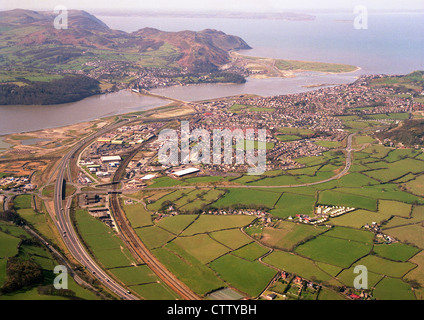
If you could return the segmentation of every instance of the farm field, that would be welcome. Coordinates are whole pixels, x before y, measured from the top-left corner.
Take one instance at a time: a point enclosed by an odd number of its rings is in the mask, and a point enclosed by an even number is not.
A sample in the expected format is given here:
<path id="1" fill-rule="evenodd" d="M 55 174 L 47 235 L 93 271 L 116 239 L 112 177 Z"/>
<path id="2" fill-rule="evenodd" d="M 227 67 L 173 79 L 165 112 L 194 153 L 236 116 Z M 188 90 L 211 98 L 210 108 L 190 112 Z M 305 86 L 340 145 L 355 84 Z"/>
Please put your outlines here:
<path id="1" fill-rule="evenodd" d="M 124 205 L 123 208 L 129 221 L 130 221 L 132 227 L 135 228 L 147 226 L 152 225 L 151 217 L 151 213 L 146 210 L 145 209 L 143 204 L 134 204 L 130 205 Z"/>
<path id="2" fill-rule="evenodd" d="M 369 253 L 372 247 L 372 243 L 367 243 L 345 240 L 346 239 L 335 238 L 325 235 L 321 235 L 297 247 L 294 251 L 296 253 L 314 260 L 323 262 L 346 268 L 350 266 L 353 262 Z"/>
<path id="3" fill-rule="evenodd" d="M 173 241 L 174 244 L 182 248 L 186 252 L 197 259 L 203 264 L 206 264 L 227 253 L 231 250 L 213 239 L 206 234 L 197 234 L 197 235 L 186 237 L 179 237 Z"/>
<path id="4" fill-rule="evenodd" d="M 135 285 L 140 286 L 152 283 L 159 281 L 157 277 L 146 265 L 136 266 L 136 261 L 124 244 L 118 237 L 113 230 L 108 227 L 103 223 L 95 218 L 89 215 L 86 210 L 76 210 L 75 217 L 78 228 L 78 231 L 89 250 L 98 262 L 105 267 L 110 274 L 129 287 Z M 165 289 L 158 291 L 164 294 L 161 298 L 158 294 L 157 299 L 164 298 L 162 299 L 175 298 Z"/>
<path id="5" fill-rule="evenodd" d="M 424 250 L 424 229 L 422 225 L 416 224 L 412 225 L 408 225 L 396 227 L 388 229 L 385 229 L 385 233 L 398 239 L 401 241 L 409 243 L 414 245 Z"/>
<path id="6" fill-rule="evenodd" d="M 228 254 L 212 262 L 210 266 L 221 278 L 249 296 L 254 297 L 258 296 L 276 274 L 275 270 L 265 266 L 257 261 L 248 261 L 232 255 Z"/>
<path id="7" fill-rule="evenodd" d="M 424 175 L 421 175 L 410 181 L 406 183 L 405 184 L 406 189 L 407 187 L 407 190 L 414 194 L 421 196 L 424 196 Z"/>
<path id="8" fill-rule="evenodd" d="M 183 252 L 179 252 L 178 250 L 182 250 L 178 247 L 168 244 L 164 247 L 158 248 L 151 252 L 159 259 L 159 261 L 163 264 L 175 275 L 184 283 L 190 287 L 194 292 L 200 295 L 205 295 L 210 292 L 226 286 L 224 281 L 216 276 L 214 272 L 210 268 L 203 264 L 193 257 Z"/>
<path id="9" fill-rule="evenodd" d="M 316 227 L 303 224 L 297 224 L 290 222 L 280 221 L 277 226 L 273 228 L 269 227 L 264 228 L 260 234 L 256 236 L 260 238 L 260 242 L 270 247 L 273 247 L 285 250 L 291 250 L 298 244 L 310 238 L 318 235 L 329 230 L 324 226 L 316 226 Z"/>
<path id="10" fill-rule="evenodd" d="M 252 216 L 238 215 L 230 215 L 226 216 L 218 215 L 200 215 L 198 219 L 186 229 L 184 231 L 182 234 L 184 236 L 188 236 L 203 233 L 235 228 L 240 228 L 249 224 L 256 218 Z"/>
<path id="11" fill-rule="evenodd" d="M 279 198 L 279 194 L 271 192 L 254 190 L 248 189 L 230 189 L 224 196 L 212 204 L 212 206 L 218 208 L 222 208 L 233 207 L 237 205 L 251 206 L 256 205 L 254 206 L 262 205 L 269 208 L 272 208 Z"/>
<path id="12" fill-rule="evenodd" d="M 273 216 L 281 218 L 286 218 L 290 216 L 294 216 L 297 214 L 303 214 L 312 215 L 314 211 L 315 203 L 316 202 L 315 197 L 309 196 L 286 193 L 284 192 L 274 207 L 270 212 Z"/>
<path id="13" fill-rule="evenodd" d="M 365 265 L 369 271 L 386 276 L 391 277 L 401 278 L 416 266 L 412 263 L 408 262 L 399 262 L 390 260 L 383 258 L 378 257 L 374 255 L 369 255 L 356 262 L 356 264 L 361 265 Z"/>
<path id="14" fill-rule="evenodd" d="M 416 254 L 421 251 L 420 249 L 406 244 L 400 243 L 394 243 L 389 245 L 381 244 L 375 245 L 373 251 L 379 256 L 390 260 L 404 262 L 409 260 Z"/>
<path id="15" fill-rule="evenodd" d="M 196 215 L 178 215 L 174 216 L 168 217 L 166 219 L 162 219 L 157 222 L 156 223 L 157 226 L 162 228 L 176 235 L 180 234 L 183 230 L 196 220 L 199 217 Z"/>
<path id="16" fill-rule="evenodd" d="M 252 242 L 252 240 L 239 231 L 241 230 L 239 229 L 230 229 L 226 230 L 222 230 L 213 232 L 214 233 L 209 233 L 210 237 L 229 248 L 233 250 L 235 250 L 248 244 Z"/>
<path id="17" fill-rule="evenodd" d="M 8 282 L 8 275 L 6 269 L 7 263 L 9 258 L 16 258 L 22 261 L 30 261 L 36 264 L 40 269 L 43 275 L 41 282 L 35 283 L 29 287 L 25 287 L 13 293 L 8 293 L 0 294 L 0 300 L 68 300 L 69 298 L 59 294 L 54 296 L 42 293 L 38 290 L 41 287 L 51 285 L 55 275 L 52 271 L 58 263 L 48 250 L 41 244 L 33 239 L 24 229 L 11 223 L 0 220 L 0 251 L 0 288 Z M 87 300 L 97 300 L 98 298 L 94 293 L 78 285 L 71 276 L 68 280 L 68 287 L 74 297 Z M 27 199 L 24 198 L 17 201 L 22 205 Z"/>
<path id="18" fill-rule="evenodd" d="M 311 260 L 292 253 L 276 250 L 269 255 L 263 259 L 263 261 L 280 269 L 288 272 L 296 274 L 307 279 L 323 281 L 329 281 L 332 277 L 322 270 Z"/>
<path id="19" fill-rule="evenodd" d="M 324 190 L 319 195 L 318 203 L 322 205 L 344 206 L 354 208 L 359 208 L 371 211 L 377 211 L 377 201 L 371 198 L 363 196 L 355 195 L 347 193 L 330 190 Z"/>
<path id="20" fill-rule="evenodd" d="M 344 155 L 335 151 L 328 151 L 317 157 L 307 157 L 296 159 L 305 167 L 297 169 L 269 171 L 260 176 L 242 175 L 233 179 L 218 177 L 200 177 L 184 179 L 176 183 L 193 184 L 205 184 L 228 181 L 245 185 L 250 188 L 211 188 L 191 189 L 162 192 L 156 196 L 150 193 L 146 199 L 151 199 L 148 208 L 151 213 L 161 208 L 162 202 L 171 201 L 182 214 L 153 221 L 153 225 L 135 228 L 140 237 L 158 256 L 164 264 L 200 295 L 205 295 L 215 289 L 226 285 L 251 297 L 265 288 L 268 277 L 258 280 L 261 285 L 247 284 L 252 271 L 261 269 L 266 274 L 272 275 L 276 268 L 325 284 L 319 299 L 333 299 L 342 298 L 326 285 L 343 285 L 352 286 L 354 265 L 363 264 L 368 266 L 371 291 L 376 290 L 376 296 L 384 297 L 391 283 L 387 286 L 382 280 L 385 276 L 411 287 L 401 279 L 423 280 L 415 269 L 414 259 L 422 264 L 420 252 L 424 248 L 418 243 L 423 243 L 420 221 L 424 221 L 424 199 L 404 186 L 411 185 L 417 179 L 423 161 L 415 158 L 421 154 L 410 150 L 397 150 L 376 144 L 376 140 L 366 135 L 357 135 L 354 141 L 357 148 L 366 147 L 355 154 L 351 172 L 337 180 L 311 186 L 276 188 L 265 188 L 266 186 L 295 185 L 321 180 L 335 175 L 344 166 Z M 299 214 L 313 216 L 316 204 L 357 208 L 353 211 L 329 219 L 326 226 L 301 224 L 287 220 Z M 271 225 L 266 225 L 253 216 L 231 215 L 189 214 L 195 210 L 225 210 L 238 208 L 263 208 L 272 215 Z M 385 233 L 401 241 L 390 244 L 374 244 L 375 234 L 363 228 L 375 222 L 380 224 Z M 309 133 L 296 130 L 286 130 L 279 135 L 281 139 L 301 138 Z M 323 141 L 322 145 L 328 148 L 339 147 L 340 143 L 327 143 Z M 175 183 L 166 178 L 158 181 L 171 186 Z M 237 267 L 245 273 L 239 274 L 231 269 Z M 199 279 L 200 275 L 205 275 L 203 280 Z M 245 236 L 239 228 L 244 228 Z"/>
<path id="21" fill-rule="evenodd" d="M 241 258 L 245 259 L 249 261 L 254 261 L 256 260 L 264 255 L 270 251 L 266 248 L 260 245 L 255 242 L 253 242 L 249 244 L 244 246 L 239 249 L 232 252 L 232 254 L 233 254 Z"/>
<path id="22" fill-rule="evenodd" d="M 393 296 L 393 292 L 396 292 L 396 300 L 415 300 L 414 294 L 409 285 L 401 280 L 387 277 L 381 280 L 376 286 L 373 292 L 376 298 L 382 300 L 394 300 Z"/>

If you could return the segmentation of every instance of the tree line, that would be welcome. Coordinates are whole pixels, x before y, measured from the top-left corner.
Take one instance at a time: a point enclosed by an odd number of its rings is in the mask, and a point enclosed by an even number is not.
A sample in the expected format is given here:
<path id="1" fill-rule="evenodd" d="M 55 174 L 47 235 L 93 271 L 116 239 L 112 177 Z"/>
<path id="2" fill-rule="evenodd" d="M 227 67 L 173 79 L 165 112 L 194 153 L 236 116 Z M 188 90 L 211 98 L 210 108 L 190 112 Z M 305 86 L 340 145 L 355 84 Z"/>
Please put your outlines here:
<path id="1" fill-rule="evenodd" d="M 83 75 L 68 75 L 60 79 L 56 79 L 48 82 L 39 81 L 31 82 L 21 86 L 14 84 L 8 83 L 0 85 L 0 105 L 46 105 L 66 103 L 78 101 L 87 97 L 100 93 L 99 81 Z"/>

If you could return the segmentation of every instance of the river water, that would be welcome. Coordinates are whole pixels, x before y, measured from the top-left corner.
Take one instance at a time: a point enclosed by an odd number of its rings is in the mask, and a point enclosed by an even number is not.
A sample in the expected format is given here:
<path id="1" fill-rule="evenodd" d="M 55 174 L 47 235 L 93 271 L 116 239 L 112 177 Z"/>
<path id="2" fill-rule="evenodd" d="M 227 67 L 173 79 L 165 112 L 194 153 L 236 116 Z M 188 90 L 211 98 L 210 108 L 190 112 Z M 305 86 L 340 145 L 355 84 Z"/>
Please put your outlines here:
<path id="1" fill-rule="evenodd" d="M 350 64 L 361 67 L 359 72 L 337 75 L 313 73 L 303 73 L 294 78 L 248 79 L 246 84 L 215 84 L 153 89 L 154 93 L 187 101 L 195 101 L 249 93 L 267 96 L 302 92 L 316 89 L 304 86 L 326 84 L 340 84 L 353 82 L 359 75 L 375 73 L 396 74 L 404 74 L 417 70 L 424 70 L 424 14 L 375 14 L 369 16 L 368 29 L 364 30 L 355 29 L 351 20 L 355 17 L 349 14 L 320 14 L 315 21 L 294 21 L 274 20 L 170 18 L 160 18 L 105 16 L 97 16 L 112 28 L 132 32 L 145 27 L 152 27 L 167 31 L 215 29 L 241 37 L 254 49 L 241 52 L 246 55 L 287 59 L 317 61 Z M 149 109 L 166 104 L 165 100 L 137 95 L 127 91 L 90 97 L 78 102 L 60 105 L 42 106 L 0 106 L 0 135 L 62 126 L 108 116 Z"/>
<path id="2" fill-rule="evenodd" d="M 77 102 L 56 105 L 40 106 L 17 105 L 15 106 L 0 106 L 0 135 L 13 133 L 34 131 L 46 128 L 53 128 L 101 118 L 115 115 L 138 111 L 146 110 L 169 103 L 169 101 L 161 99 L 134 94 L 127 90 L 124 90 L 119 92 L 101 95 L 92 96 Z"/>

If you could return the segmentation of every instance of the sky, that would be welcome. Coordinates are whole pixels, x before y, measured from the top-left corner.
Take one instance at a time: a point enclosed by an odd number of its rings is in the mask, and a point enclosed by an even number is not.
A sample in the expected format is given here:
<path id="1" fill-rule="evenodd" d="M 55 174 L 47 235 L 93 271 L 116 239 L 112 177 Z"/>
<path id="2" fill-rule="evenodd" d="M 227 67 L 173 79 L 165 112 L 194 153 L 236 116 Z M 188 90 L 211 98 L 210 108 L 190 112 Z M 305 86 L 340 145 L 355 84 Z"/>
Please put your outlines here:
<path id="1" fill-rule="evenodd" d="M 18 8 L 37 10 L 45 10 L 52 9 L 58 5 L 62 5 L 70 9 L 131 9 L 150 10 L 179 11 L 239 11 L 262 12 L 295 11 L 334 10 L 342 10 L 351 12 L 356 5 L 366 5 L 369 11 L 424 11 L 424 0 L 293 0 L 203 0 L 109 0 L 14 0 L 10 1 L 4 0 L 0 0 L 0 10 L 6 10 Z"/>

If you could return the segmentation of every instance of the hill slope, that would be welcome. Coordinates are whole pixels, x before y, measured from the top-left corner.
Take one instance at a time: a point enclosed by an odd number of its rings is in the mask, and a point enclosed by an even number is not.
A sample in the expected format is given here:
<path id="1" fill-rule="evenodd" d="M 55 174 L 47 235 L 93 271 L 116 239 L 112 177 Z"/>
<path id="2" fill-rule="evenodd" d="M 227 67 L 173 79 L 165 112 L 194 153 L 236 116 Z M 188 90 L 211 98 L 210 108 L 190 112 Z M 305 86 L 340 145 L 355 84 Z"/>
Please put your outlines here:
<path id="1" fill-rule="evenodd" d="M 9 46 L 9 51 L 22 52 L 29 56 L 32 49 L 48 46 L 71 46 L 75 49 L 82 49 L 79 51 L 91 52 L 95 49 L 105 50 L 109 52 L 119 51 L 123 53 L 140 53 L 149 51 L 157 51 L 164 45 L 174 48 L 179 54 L 176 60 L 176 67 L 186 68 L 193 72 L 216 71 L 219 66 L 230 61 L 228 51 L 251 48 L 240 38 L 214 30 L 206 30 L 199 32 L 188 31 L 176 32 L 163 32 L 155 29 L 147 28 L 131 33 L 111 29 L 105 24 L 94 16 L 84 11 L 72 10 L 68 11 L 68 28 L 63 30 L 54 28 L 55 13 L 49 12 L 39 12 L 27 10 L 18 9 L 0 12 L 0 27 L 2 31 L 0 38 L 0 44 Z M 3 61 L 2 66 L 7 66 L 7 62 Z M 21 63 L 25 64 L 25 60 L 21 58 Z"/>

